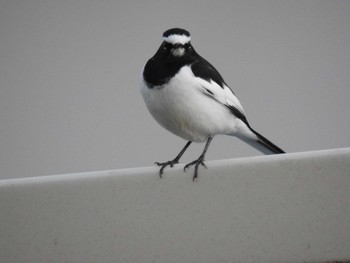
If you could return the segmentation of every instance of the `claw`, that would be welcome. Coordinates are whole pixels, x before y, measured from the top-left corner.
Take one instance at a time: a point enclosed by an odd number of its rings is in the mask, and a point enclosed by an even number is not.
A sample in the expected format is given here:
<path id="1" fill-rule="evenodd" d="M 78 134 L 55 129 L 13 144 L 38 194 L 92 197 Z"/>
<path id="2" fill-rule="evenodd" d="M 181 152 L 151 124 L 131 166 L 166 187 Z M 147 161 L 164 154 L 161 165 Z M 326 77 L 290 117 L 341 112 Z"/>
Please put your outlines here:
<path id="1" fill-rule="evenodd" d="M 190 166 L 195 165 L 195 170 L 193 178 L 193 182 L 198 176 L 198 169 L 199 165 L 201 165 L 205 167 L 206 168 L 207 168 L 205 164 L 204 163 L 204 157 L 202 154 L 199 158 L 189 163 L 184 166 L 184 171 L 186 171 Z"/>
<path id="2" fill-rule="evenodd" d="M 205 147 L 202 153 L 199 157 L 199 158 L 189 163 L 184 166 L 184 171 L 186 171 L 190 166 L 195 165 L 195 170 L 193 178 L 193 182 L 198 176 L 198 166 L 201 165 L 207 168 L 205 164 L 204 163 L 204 158 L 208 148 L 213 138 L 214 137 L 208 137 Z M 173 160 L 162 163 L 158 162 L 155 162 L 156 165 L 161 166 L 159 173 L 160 178 L 162 178 L 163 170 L 168 166 L 172 167 L 179 162 L 180 159 L 183 154 L 192 142 L 188 141 L 184 148 L 181 151 Z"/>
<path id="3" fill-rule="evenodd" d="M 172 167 L 179 162 L 180 159 L 183 154 L 192 142 L 190 141 L 188 141 L 185 146 L 180 152 L 173 160 L 161 163 L 159 162 L 155 162 L 155 163 L 157 166 L 161 166 L 159 173 L 160 178 L 162 178 L 163 171 L 165 167 L 170 165 L 170 167 Z"/>
<path id="4" fill-rule="evenodd" d="M 158 166 L 162 166 L 161 167 L 159 171 L 159 175 L 161 179 L 162 177 L 163 171 L 165 168 L 166 167 L 170 165 L 170 167 L 172 167 L 179 162 L 177 161 L 179 160 L 173 160 L 169 161 L 161 163 L 160 162 L 156 162 L 154 163 Z"/>

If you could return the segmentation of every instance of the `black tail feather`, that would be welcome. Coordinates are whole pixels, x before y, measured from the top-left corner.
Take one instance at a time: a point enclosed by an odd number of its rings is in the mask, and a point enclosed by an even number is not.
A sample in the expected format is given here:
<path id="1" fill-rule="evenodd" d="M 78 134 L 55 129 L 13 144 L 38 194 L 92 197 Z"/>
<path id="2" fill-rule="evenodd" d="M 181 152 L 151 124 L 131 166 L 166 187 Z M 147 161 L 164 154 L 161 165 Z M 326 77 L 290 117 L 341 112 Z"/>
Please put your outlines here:
<path id="1" fill-rule="evenodd" d="M 258 140 L 258 144 L 259 143 L 270 150 L 273 153 L 278 154 L 282 154 L 286 152 L 284 151 L 273 143 L 263 136 L 254 130 L 250 127 L 249 127 L 253 133 L 257 136 Z"/>

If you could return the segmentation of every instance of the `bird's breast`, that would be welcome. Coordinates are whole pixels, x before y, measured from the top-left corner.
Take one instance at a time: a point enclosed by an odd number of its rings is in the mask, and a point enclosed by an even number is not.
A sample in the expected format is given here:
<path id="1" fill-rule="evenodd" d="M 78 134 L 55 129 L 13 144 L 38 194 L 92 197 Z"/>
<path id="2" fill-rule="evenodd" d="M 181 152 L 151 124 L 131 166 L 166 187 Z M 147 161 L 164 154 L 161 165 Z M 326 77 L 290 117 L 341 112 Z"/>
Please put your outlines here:
<path id="1" fill-rule="evenodd" d="M 145 81 L 140 89 L 148 109 L 152 115 L 160 125 L 175 134 L 187 140 L 196 141 L 204 141 L 210 136 L 220 133 L 223 128 L 221 123 L 226 123 L 221 120 L 228 117 L 223 115 L 226 111 L 223 106 L 219 104 L 214 100 L 204 95 L 200 90 L 200 84 L 192 72 L 190 66 L 185 66 L 179 70 L 179 72 L 165 84 L 149 88 Z"/>

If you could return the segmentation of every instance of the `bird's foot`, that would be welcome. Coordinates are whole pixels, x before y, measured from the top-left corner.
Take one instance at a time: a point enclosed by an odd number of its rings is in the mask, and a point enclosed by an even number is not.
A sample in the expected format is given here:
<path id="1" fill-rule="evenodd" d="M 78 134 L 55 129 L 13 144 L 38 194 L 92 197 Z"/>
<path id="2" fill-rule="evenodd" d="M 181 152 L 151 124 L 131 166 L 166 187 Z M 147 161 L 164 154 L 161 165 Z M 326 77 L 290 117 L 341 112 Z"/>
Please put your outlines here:
<path id="1" fill-rule="evenodd" d="M 186 171 L 190 166 L 195 165 L 195 170 L 193 178 L 193 182 L 198 176 L 198 166 L 201 165 L 205 167 L 206 168 L 207 168 L 205 164 L 204 163 L 204 155 L 202 154 L 199 158 L 189 163 L 184 166 L 184 171 Z"/>
<path id="2" fill-rule="evenodd" d="M 162 162 L 156 162 L 154 163 L 158 166 L 162 166 L 161 167 L 159 171 L 159 175 L 161 179 L 162 177 L 163 171 L 165 167 L 169 166 L 172 167 L 180 161 L 176 158 L 175 159 L 170 161 L 164 162 L 160 163 Z"/>

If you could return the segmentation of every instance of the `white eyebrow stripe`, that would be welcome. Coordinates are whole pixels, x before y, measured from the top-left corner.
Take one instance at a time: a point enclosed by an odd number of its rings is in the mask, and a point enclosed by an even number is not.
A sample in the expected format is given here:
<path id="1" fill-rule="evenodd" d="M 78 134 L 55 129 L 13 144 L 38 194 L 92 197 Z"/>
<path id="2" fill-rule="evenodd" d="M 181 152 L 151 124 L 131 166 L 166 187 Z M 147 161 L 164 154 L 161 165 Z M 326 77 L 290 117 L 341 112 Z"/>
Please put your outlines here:
<path id="1" fill-rule="evenodd" d="M 181 35 L 173 34 L 166 37 L 163 37 L 163 40 L 167 42 L 167 43 L 174 44 L 178 43 L 183 45 L 190 42 L 191 38 L 190 37 L 186 35 Z"/>

